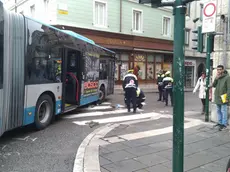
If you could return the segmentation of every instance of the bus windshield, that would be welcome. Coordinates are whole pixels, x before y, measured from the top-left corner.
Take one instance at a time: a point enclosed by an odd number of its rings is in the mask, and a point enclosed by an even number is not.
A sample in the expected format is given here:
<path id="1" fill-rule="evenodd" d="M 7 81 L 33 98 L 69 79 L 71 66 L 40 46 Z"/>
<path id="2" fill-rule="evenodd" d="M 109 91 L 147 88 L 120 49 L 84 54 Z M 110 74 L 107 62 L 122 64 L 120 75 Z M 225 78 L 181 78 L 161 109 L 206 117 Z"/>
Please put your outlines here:
<path id="1" fill-rule="evenodd" d="M 4 47 L 3 49 L 4 44 L 3 46 L 4 39 L 3 35 L 4 31 L 4 24 L 3 17 L 4 19 L 3 15 L 3 12 L 4 11 L 0 10 L 0 89 L 2 88 L 3 80 L 3 54 L 4 56 L 3 51 Z"/>

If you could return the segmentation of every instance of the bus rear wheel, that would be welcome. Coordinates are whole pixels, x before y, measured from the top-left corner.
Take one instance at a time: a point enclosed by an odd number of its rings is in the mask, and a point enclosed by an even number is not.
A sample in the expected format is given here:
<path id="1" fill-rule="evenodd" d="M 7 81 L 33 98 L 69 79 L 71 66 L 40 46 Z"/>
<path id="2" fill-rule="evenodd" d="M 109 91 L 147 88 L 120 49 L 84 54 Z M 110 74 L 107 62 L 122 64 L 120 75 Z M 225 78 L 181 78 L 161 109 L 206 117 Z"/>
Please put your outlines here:
<path id="1" fill-rule="evenodd" d="M 39 130 L 41 130 L 47 127 L 51 122 L 53 116 L 54 110 L 53 112 L 54 106 L 51 96 L 44 94 L 46 95 L 42 95 L 39 99 L 36 106 L 35 123 L 36 128 Z"/>

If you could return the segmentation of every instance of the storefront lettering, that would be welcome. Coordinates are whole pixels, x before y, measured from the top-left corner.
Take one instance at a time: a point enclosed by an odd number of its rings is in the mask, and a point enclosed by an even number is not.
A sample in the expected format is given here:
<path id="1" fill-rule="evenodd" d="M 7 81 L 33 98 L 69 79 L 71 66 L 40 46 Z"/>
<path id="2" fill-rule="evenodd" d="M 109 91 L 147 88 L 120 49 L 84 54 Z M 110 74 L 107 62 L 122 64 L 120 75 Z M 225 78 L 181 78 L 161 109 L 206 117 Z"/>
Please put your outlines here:
<path id="1" fill-rule="evenodd" d="M 191 61 L 185 61 L 184 64 L 186 66 L 194 66 L 193 62 Z"/>
<path id="2" fill-rule="evenodd" d="M 109 44 L 123 45 L 127 44 L 125 43 L 127 42 L 122 40 L 116 39 L 108 39 L 105 41 Z"/>

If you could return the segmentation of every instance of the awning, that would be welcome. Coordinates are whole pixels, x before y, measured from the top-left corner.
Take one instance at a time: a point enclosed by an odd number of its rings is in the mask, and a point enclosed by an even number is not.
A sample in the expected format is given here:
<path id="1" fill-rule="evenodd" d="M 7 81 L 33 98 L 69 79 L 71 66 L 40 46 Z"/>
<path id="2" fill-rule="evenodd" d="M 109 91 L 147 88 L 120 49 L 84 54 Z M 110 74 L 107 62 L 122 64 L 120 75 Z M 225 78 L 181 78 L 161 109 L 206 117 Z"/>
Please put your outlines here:
<path id="1" fill-rule="evenodd" d="M 135 51 L 139 51 L 148 52 L 160 53 L 169 54 L 173 54 L 173 51 L 168 51 L 158 50 L 144 49 L 134 48 Z"/>

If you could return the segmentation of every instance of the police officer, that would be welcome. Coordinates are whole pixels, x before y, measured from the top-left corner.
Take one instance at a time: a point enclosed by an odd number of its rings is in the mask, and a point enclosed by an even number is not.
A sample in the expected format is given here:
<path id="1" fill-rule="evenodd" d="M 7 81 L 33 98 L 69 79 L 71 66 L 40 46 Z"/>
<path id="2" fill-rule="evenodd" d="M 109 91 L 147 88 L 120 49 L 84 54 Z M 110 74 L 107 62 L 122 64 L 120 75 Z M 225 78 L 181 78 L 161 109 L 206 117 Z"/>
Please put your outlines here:
<path id="1" fill-rule="evenodd" d="M 143 105 L 142 104 L 145 100 L 146 98 L 144 93 L 138 86 L 137 91 L 137 107 L 140 109 L 142 109 Z"/>
<path id="2" fill-rule="evenodd" d="M 168 106 L 168 96 L 170 95 L 171 102 L 171 106 L 173 106 L 173 77 L 172 79 L 170 71 L 167 71 L 165 74 L 165 78 L 163 80 L 163 86 L 165 90 L 165 105 Z"/>
<path id="3" fill-rule="evenodd" d="M 136 99 L 137 94 L 136 91 L 138 87 L 138 81 L 136 75 L 133 74 L 133 70 L 129 70 L 127 74 L 124 76 L 123 81 L 123 90 L 125 91 L 125 95 L 128 111 L 129 113 L 130 111 L 130 104 L 132 100 L 133 109 L 133 113 L 136 113 L 136 101 L 137 97 Z"/>
<path id="4" fill-rule="evenodd" d="M 164 93 L 163 86 L 163 82 L 162 82 L 165 76 L 163 72 L 163 70 L 160 70 L 157 76 L 157 82 L 159 94 L 159 97 L 158 101 L 163 101 L 164 99 Z"/>

